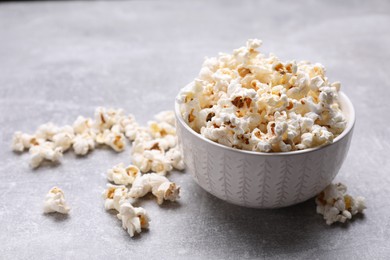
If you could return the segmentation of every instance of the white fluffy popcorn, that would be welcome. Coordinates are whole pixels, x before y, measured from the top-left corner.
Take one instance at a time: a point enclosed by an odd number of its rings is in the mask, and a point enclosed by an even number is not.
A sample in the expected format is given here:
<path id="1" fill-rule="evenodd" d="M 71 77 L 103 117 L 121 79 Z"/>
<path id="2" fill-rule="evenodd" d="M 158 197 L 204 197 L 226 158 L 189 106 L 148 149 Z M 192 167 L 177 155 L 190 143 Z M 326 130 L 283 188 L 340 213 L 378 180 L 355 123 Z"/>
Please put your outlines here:
<path id="1" fill-rule="evenodd" d="M 43 209 L 44 213 L 48 213 L 57 212 L 63 214 L 68 214 L 70 210 L 70 208 L 67 204 L 65 200 L 63 191 L 59 188 L 57 187 L 53 187 L 48 193 L 46 196 L 44 203 Z"/>
<path id="2" fill-rule="evenodd" d="M 93 133 L 91 132 L 84 132 L 84 133 L 76 135 L 73 140 L 73 149 L 76 155 L 85 155 L 90 151 L 94 150 L 95 146 L 95 138 Z"/>
<path id="3" fill-rule="evenodd" d="M 60 131 L 59 127 L 50 122 L 49 122 L 38 127 L 38 128 L 35 134 L 37 138 L 51 141 L 54 135 Z"/>
<path id="4" fill-rule="evenodd" d="M 95 120 L 93 124 L 93 128 L 98 130 L 100 131 L 104 131 L 105 129 L 109 129 L 114 125 L 120 121 L 123 117 L 125 117 L 124 113 L 122 109 L 115 109 L 111 108 L 97 107 L 95 111 Z"/>
<path id="5" fill-rule="evenodd" d="M 82 116 L 78 116 L 76 120 L 74 121 L 73 125 L 73 129 L 75 134 L 84 134 L 82 133 L 87 132 L 91 129 L 93 122 L 91 118 L 86 118 Z"/>
<path id="6" fill-rule="evenodd" d="M 362 213 L 365 208 L 366 210 L 365 199 L 362 197 L 353 197 L 347 194 L 346 195 L 347 188 L 344 184 L 338 183 L 336 184 L 331 184 L 324 189 L 316 198 L 317 209 L 317 213 L 321 214 L 328 225 L 330 225 L 336 222 L 340 222 L 344 223 L 347 219 L 351 219 L 353 215 L 355 215 L 358 213 Z"/>
<path id="7" fill-rule="evenodd" d="M 139 198 L 144 196 L 151 191 L 153 195 L 156 196 L 158 204 L 162 204 L 164 200 L 168 200 L 173 201 L 177 200 L 180 196 L 179 195 L 180 191 L 180 187 L 175 184 L 176 183 L 170 182 L 166 177 L 153 173 L 145 174 L 135 179 L 131 188 L 129 192 L 129 196 L 133 198 Z"/>
<path id="8" fill-rule="evenodd" d="M 53 162 L 59 162 L 63 155 L 61 147 L 55 147 L 54 143 L 52 142 L 46 142 L 40 145 L 32 146 L 29 151 L 30 153 L 30 165 L 32 168 L 36 168 L 40 166 L 43 161 L 45 160 Z"/>
<path id="9" fill-rule="evenodd" d="M 130 166 L 125 167 L 123 163 L 120 163 L 107 171 L 107 179 L 110 181 L 116 183 L 114 184 L 128 185 L 133 183 L 135 179 L 141 175 L 140 171 L 137 166 L 133 165 L 128 165 Z"/>
<path id="10" fill-rule="evenodd" d="M 155 119 L 160 122 L 165 122 L 173 126 L 175 126 L 176 122 L 175 115 L 174 111 L 169 110 L 167 111 L 162 111 L 159 113 L 155 115 Z"/>
<path id="11" fill-rule="evenodd" d="M 126 145 L 125 141 L 125 137 L 121 132 L 114 130 L 105 130 L 104 132 L 97 135 L 96 138 L 97 143 L 107 145 L 117 152 L 121 152 L 125 149 Z"/>
<path id="12" fill-rule="evenodd" d="M 64 126 L 52 137 L 55 147 L 61 147 L 63 151 L 64 152 L 68 150 L 72 145 L 73 144 L 74 132 L 73 128 L 70 126 Z"/>
<path id="13" fill-rule="evenodd" d="M 166 160 L 169 161 L 173 168 L 177 169 L 178 170 L 184 170 L 185 166 L 182 153 L 179 149 L 180 148 L 174 147 L 176 148 L 171 148 L 166 154 Z"/>
<path id="14" fill-rule="evenodd" d="M 308 62 L 282 61 L 273 55 L 266 56 L 255 49 L 261 46 L 261 41 L 255 39 L 248 41 L 246 46 L 235 50 L 230 54 L 221 54 L 216 58 L 206 59 L 203 65 L 198 77 L 181 91 L 177 98 L 182 116 L 188 125 L 202 135 L 211 140 L 233 148 L 265 152 L 284 152 L 315 147 L 333 142 L 333 139 L 343 131 L 346 125 L 346 120 L 340 109 L 338 101 L 339 82 L 330 83 L 325 75 L 325 68 L 320 64 L 313 64 Z"/>
<path id="15" fill-rule="evenodd" d="M 117 214 L 118 220 L 119 218 L 122 222 L 122 227 L 127 231 L 131 238 L 132 237 L 137 233 L 141 233 L 142 229 L 148 228 L 149 226 L 150 219 L 147 213 L 143 208 L 139 207 L 133 207 L 129 202 L 125 202 L 120 205 L 119 213 Z"/>
<path id="16" fill-rule="evenodd" d="M 12 143 L 11 147 L 13 151 L 18 152 L 22 152 L 26 150 L 24 149 L 28 149 L 32 146 L 34 146 L 38 145 L 44 141 L 42 139 L 38 139 L 33 135 L 26 134 L 19 131 L 18 131 L 16 132 L 15 132 L 12 139 Z"/>
<path id="17" fill-rule="evenodd" d="M 104 205 L 106 210 L 109 210 L 114 209 L 118 211 L 119 211 L 121 203 L 122 203 L 128 199 L 128 189 L 123 185 L 117 185 L 107 184 L 107 187 L 102 194 L 105 201 Z"/>

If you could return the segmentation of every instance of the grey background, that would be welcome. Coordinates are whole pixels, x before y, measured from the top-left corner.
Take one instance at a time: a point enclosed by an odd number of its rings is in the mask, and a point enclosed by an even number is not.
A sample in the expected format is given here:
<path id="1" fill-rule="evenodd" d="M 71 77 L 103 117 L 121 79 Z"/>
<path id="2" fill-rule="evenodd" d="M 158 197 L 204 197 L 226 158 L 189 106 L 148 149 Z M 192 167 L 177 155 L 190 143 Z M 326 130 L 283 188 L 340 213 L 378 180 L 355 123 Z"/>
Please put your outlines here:
<path id="1" fill-rule="evenodd" d="M 89 259 L 122 258 L 137 259 L 208 258 L 231 259 L 246 258 L 347 259 L 387 259 L 390 254 L 390 206 L 389 143 L 390 53 L 390 2 L 381 1 L 226 1 L 186 2 L 182 1 L 36 2 L 0 3 L 0 12 L 0 258 L 5 259 Z M 350 152 L 336 180 L 347 183 L 351 194 L 366 196 L 368 207 L 366 213 L 347 224 L 328 227 L 316 212 L 313 199 L 292 207 L 275 210 L 255 210 L 229 205 L 209 195 L 195 184 L 188 173 L 173 172 L 170 178 L 182 185 L 182 197 L 179 203 L 159 206 L 151 199 L 142 200 L 140 204 L 148 210 L 152 219 L 150 230 L 132 239 L 124 231 L 115 215 L 105 212 L 100 195 L 106 183 L 105 170 L 120 162 L 130 162 L 129 149 L 119 155 L 107 149 L 96 150 L 82 159 L 68 152 L 60 166 L 46 166 L 31 171 L 28 166 L 28 154 L 16 155 L 9 149 L 13 131 L 33 132 L 38 125 L 50 121 L 61 125 L 71 123 L 79 115 L 92 116 L 95 106 L 120 107 L 134 114 L 143 124 L 161 109 L 173 109 L 174 95 L 198 74 L 204 56 L 214 56 L 220 51 L 228 52 L 245 44 L 246 38 L 263 38 L 263 51 L 275 53 L 283 59 L 311 60 L 325 64 L 330 80 L 341 80 L 343 90 L 353 101 L 357 114 L 357 121 Z M 41 207 L 45 194 L 55 184 L 64 190 L 72 210 L 69 217 L 43 215 Z"/>

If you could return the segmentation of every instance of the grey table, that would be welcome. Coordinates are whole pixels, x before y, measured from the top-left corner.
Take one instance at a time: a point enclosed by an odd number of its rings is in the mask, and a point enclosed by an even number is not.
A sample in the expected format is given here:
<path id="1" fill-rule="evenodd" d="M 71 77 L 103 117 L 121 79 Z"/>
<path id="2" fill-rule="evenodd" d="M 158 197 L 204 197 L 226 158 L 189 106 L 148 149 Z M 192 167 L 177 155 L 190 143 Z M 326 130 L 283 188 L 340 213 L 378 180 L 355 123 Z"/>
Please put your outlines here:
<path id="1" fill-rule="evenodd" d="M 220 1 L 196 2 L 171 1 L 49 2 L 0 3 L 0 213 L 0 259 L 93 259 L 120 258 L 139 259 L 207 258 L 232 259 L 244 258 L 335 259 L 385 259 L 390 257 L 390 177 L 389 173 L 390 91 L 390 3 L 383 1 L 247 1 Z M 32 132 L 39 125 L 48 121 L 63 125 L 71 123 L 79 115 L 91 116 L 96 106 L 120 107 L 134 114 L 143 124 L 160 110 L 173 108 L 173 101 L 177 91 L 197 75 L 204 56 L 214 56 L 220 51 L 228 52 L 244 44 L 247 38 L 263 38 L 263 52 L 273 52 L 285 59 L 320 61 L 327 67 L 329 79 L 343 82 L 342 88 L 355 104 L 357 119 L 354 137 L 348 157 L 335 180 L 347 183 L 351 194 L 366 196 L 368 205 L 367 213 L 344 225 L 327 226 L 316 212 L 313 199 L 292 207 L 274 210 L 256 210 L 229 205 L 208 194 L 195 184 L 188 173 L 173 172 L 170 177 L 182 186 L 182 197 L 179 203 L 159 206 L 149 198 L 140 202 L 149 212 L 152 219 L 150 230 L 132 239 L 124 231 L 115 215 L 105 212 L 100 195 L 106 183 L 105 170 L 120 162 L 130 162 L 129 148 L 120 155 L 107 149 L 96 150 L 84 158 L 77 158 L 71 153 L 66 154 L 62 164 L 31 170 L 28 166 L 28 154 L 16 155 L 9 148 L 12 133 L 17 130 Z M 53 185 L 58 185 L 65 190 L 67 200 L 73 208 L 69 217 L 43 215 L 41 209 L 44 196 Z"/>

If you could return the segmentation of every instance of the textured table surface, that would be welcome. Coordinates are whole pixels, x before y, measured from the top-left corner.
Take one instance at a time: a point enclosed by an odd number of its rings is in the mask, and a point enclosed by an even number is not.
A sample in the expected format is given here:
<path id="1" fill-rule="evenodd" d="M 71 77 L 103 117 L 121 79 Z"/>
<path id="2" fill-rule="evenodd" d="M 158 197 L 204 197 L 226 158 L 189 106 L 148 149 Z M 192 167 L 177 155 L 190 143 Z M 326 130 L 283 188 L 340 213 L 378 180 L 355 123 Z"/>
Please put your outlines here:
<path id="1" fill-rule="evenodd" d="M 388 259 L 390 255 L 390 176 L 389 172 L 390 92 L 390 3 L 383 1 L 298 1 L 225 1 L 185 2 L 181 1 L 64 2 L 0 3 L 0 259 L 89 259 L 124 258 L 133 259 L 212 258 L 227 259 L 250 258 Z M 79 115 L 92 116 L 95 106 L 120 107 L 134 114 L 143 124 L 161 109 L 173 109 L 173 100 L 178 90 L 197 75 L 204 56 L 211 56 L 220 51 L 227 52 L 244 44 L 247 38 L 263 38 L 265 52 L 273 52 L 285 59 L 304 59 L 321 62 L 326 66 L 330 80 L 340 80 L 344 91 L 353 101 L 357 114 L 357 121 L 350 152 L 336 180 L 347 183 L 351 194 L 366 196 L 368 205 L 365 215 L 343 225 L 327 226 L 316 212 L 314 200 L 287 208 L 275 210 L 256 210 L 229 205 L 209 195 L 194 183 L 188 173 L 173 172 L 170 177 L 182 186 L 182 197 L 179 203 L 159 206 L 151 199 L 140 202 L 149 212 L 152 219 L 150 230 L 132 239 L 125 232 L 116 216 L 105 212 L 100 195 L 106 183 L 105 171 L 120 161 L 130 162 L 129 149 L 119 155 L 107 149 L 96 150 L 84 158 L 77 158 L 71 153 L 66 154 L 60 166 L 45 166 L 33 171 L 28 166 L 28 154 L 16 155 L 9 148 L 12 133 L 17 130 L 32 132 L 39 125 L 48 121 L 60 124 L 69 124 Z M 54 184 L 62 187 L 73 210 L 68 217 L 43 215 L 41 207 L 45 194 Z"/>

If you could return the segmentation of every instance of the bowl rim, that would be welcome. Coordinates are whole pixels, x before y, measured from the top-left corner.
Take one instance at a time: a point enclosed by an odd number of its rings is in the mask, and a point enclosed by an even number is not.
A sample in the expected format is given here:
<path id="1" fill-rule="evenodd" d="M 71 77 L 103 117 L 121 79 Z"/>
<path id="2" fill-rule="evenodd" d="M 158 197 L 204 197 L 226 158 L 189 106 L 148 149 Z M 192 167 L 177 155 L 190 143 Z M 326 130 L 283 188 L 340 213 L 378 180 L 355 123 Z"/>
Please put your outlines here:
<path id="1" fill-rule="evenodd" d="M 245 150 L 242 150 L 226 146 L 213 141 L 205 137 L 198 133 L 194 130 L 184 121 L 180 112 L 180 105 L 175 98 L 175 113 L 177 121 L 189 132 L 196 137 L 201 140 L 217 147 L 237 153 L 242 154 L 264 156 L 286 156 L 302 154 L 308 153 L 320 150 L 330 146 L 340 141 L 351 132 L 355 124 L 355 110 L 353 105 L 351 101 L 345 93 L 339 90 L 338 94 L 341 101 L 342 99 L 341 105 L 346 105 L 350 115 L 347 116 L 347 125 L 343 132 L 335 138 L 333 142 L 329 144 L 311 148 L 301 150 L 284 152 L 268 152 L 270 153 Z M 342 112 L 345 109 L 341 108 Z"/>

